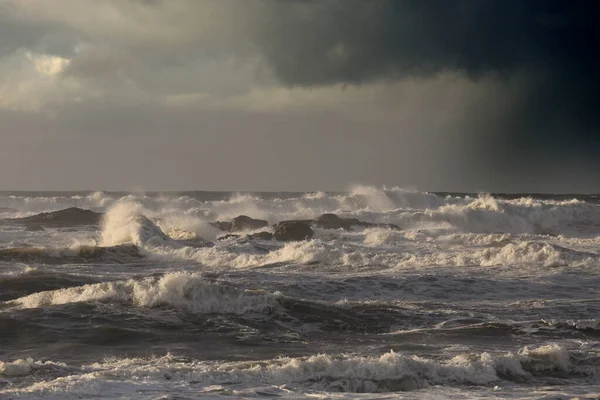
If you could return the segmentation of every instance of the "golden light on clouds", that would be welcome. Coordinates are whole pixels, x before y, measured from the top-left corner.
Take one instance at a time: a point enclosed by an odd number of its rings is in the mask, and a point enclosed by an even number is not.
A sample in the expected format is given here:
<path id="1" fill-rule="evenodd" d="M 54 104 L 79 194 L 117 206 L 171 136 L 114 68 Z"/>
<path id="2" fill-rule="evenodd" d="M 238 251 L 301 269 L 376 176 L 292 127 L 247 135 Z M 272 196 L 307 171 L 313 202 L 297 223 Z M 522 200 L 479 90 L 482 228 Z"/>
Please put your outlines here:
<path id="1" fill-rule="evenodd" d="M 42 54 L 35 54 L 30 52 L 26 52 L 26 57 L 34 66 L 37 71 L 40 75 L 49 76 L 54 76 L 61 73 L 70 63 L 69 59 L 57 56 Z"/>

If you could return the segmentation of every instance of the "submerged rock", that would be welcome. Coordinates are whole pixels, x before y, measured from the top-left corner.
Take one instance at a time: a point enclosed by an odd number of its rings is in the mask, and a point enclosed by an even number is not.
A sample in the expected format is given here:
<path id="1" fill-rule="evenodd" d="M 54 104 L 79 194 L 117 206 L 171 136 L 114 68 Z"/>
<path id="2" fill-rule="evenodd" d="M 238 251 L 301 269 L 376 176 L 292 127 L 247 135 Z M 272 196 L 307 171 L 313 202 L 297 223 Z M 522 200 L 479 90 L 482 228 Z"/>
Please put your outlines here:
<path id="1" fill-rule="evenodd" d="M 231 225 L 229 231 L 234 232 L 248 230 L 253 230 L 263 228 L 268 226 L 268 222 L 264 220 L 256 219 L 244 215 L 240 215 L 231 221 Z"/>
<path id="2" fill-rule="evenodd" d="M 230 231 L 231 227 L 231 222 L 223 221 L 217 221 L 213 222 L 210 222 L 209 225 L 214 227 L 222 231 L 226 232 Z"/>
<path id="3" fill-rule="evenodd" d="M 351 230 L 352 225 L 359 225 L 359 226 L 363 223 L 357 219 L 351 218 L 342 218 L 336 215 L 331 213 L 327 213 L 322 215 L 314 220 L 314 224 L 319 228 L 324 229 L 338 229 Z"/>
<path id="4" fill-rule="evenodd" d="M 302 221 L 282 221 L 274 226 L 275 229 L 274 234 L 274 239 L 281 241 L 297 241 L 308 240 L 312 238 L 314 233 L 313 231 L 307 223 Z"/>
<path id="5" fill-rule="evenodd" d="M 314 225 L 319 228 L 324 229 L 335 229 L 352 230 L 353 225 L 354 226 L 366 228 L 374 227 L 397 230 L 401 229 L 400 227 L 394 224 L 378 223 L 374 223 L 361 221 L 355 218 L 342 218 L 334 214 L 328 213 L 322 215 L 314 220 Z"/>
<path id="6" fill-rule="evenodd" d="M 263 231 L 254 234 L 248 235 L 248 239 L 268 240 L 272 240 L 274 235 L 273 234 L 273 233 L 267 231 Z"/>
<path id="7" fill-rule="evenodd" d="M 103 215 L 94 211 L 74 207 L 56 211 L 42 213 L 28 217 L 11 219 L 7 220 L 8 222 L 22 224 L 34 227 L 46 226 L 57 227 L 66 227 L 86 225 L 96 225 L 100 223 Z"/>

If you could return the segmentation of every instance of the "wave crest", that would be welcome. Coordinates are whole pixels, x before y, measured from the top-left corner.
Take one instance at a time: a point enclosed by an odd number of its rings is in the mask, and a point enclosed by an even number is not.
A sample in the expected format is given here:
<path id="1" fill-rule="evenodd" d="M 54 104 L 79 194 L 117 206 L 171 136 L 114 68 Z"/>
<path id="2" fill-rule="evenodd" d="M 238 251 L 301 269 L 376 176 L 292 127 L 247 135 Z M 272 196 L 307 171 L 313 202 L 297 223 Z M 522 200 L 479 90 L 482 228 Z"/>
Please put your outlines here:
<path id="1" fill-rule="evenodd" d="M 243 314 L 253 311 L 258 312 L 273 308 L 276 304 L 272 297 L 247 293 L 233 288 L 215 284 L 207 283 L 200 275 L 184 273 L 168 273 L 159 278 L 147 278 L 140 280 L 134 280 L 107 282 L 36 293 L 10 301 L 8 304 L 22 308 L 33 308 L 82 302 L 103 302 L 112 301 L 132 304 L 141 307 L 153 307 L 168 306 L 196 313 L 218 313 Z"/>
<path id="2" fill-rule="evenodd" d="M 380 356 L 363 356 L 319 354 L 303 358 L 282 358 L 269 360 L 219 363 L 205 363 L 168 355 L 149 359 L 111 359 L 82 367 L 80 371 L 72 371 L 68 379 L 63 378 L 38 383 L 26 389 L 28 393 L 44 392 L 50 388 L 54 391 L 68 391 L 70 395 L 92 395 L 96 393 L 117 397 L 127 394 L 130 389 L 125 381 L 139 388 L 139 379 L 180 387 L 187 384 L 220 385 L 223 389 L 234 382 L 237 387 L 241 384 L 248 389 L 269 387 L 276 388 L 285 384 L 287 389 L 303 391 L 307 388 L 332 392 L 353 392 L 364 393 L 408 391 L 435 385 L 470 386 L 487 386 L 503 381 L 521 382 L 545 376 L 551 377 L 562 374 L 577 373 L 579 366 L 571 363 L 570 356 L 566 349 L 556 344 L 551 344 L 532 349 L 524 348 L 516 353 L 496 354 L 461 354 L 449 359 L 433 359 L 402 354 L 391 351 Z M 6 371 L 18 374 L 31 373 L 46 364 L 30 360 L 18 360 L 12 363 L 4 363 Z M 24 393 L 19 389 L 10 389 L 4 393 Z M 115 378 L 124 381 L 122 385 L 114 386 Z M 96 383 L 90 386 L 90 380 Z"/>

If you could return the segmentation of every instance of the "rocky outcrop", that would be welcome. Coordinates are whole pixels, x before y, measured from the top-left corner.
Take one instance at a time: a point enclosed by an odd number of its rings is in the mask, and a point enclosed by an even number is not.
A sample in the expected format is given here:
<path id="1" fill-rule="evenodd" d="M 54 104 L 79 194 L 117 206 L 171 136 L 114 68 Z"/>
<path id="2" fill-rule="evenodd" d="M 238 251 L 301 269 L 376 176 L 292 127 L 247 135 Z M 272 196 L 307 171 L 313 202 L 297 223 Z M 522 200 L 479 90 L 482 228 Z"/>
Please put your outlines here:
<path id="1" fill-rule="evenodd" d="M 256 219 L 249 217 L 245 215 L 241 215 L 234 218 L 229 222 L 225 221 L 215 221 L 208 224 L 222 231 L 227 232 L 238 232 L 243 231 L 260 229 L 268 226 L 268 222 L 264 220 Z"/>
<path id="2" fill-rule="evenodd" d="M 324 214 L 314 220 L 314 226 L 323 229 L 335 229 L 352 230 L 353 226 L 366 228 L 374 227 L 397 230 L 400 230 L 400 227 L 394 224 L 373 223 L 361 221 L 355 218 L 342 218 L 334 214 L 328 213 L 329 214 Z"/>
<path id="3" fill-rule="evenodd" d="M 303 221 L 282 221 L 274 226 L 274 238 L 279 241 L 289 242 L 290 241 L 297 241 L 308 240 L 312 238 L 314 233 L 313 231 L 307 223 Z"/>
<path id="4" fill-rule="evenodd" d="M 331 213 L 326 213 L 313 220 L 297 220 L 283 221 L 273 225 L 274 234 L 267 231 L 260 232 L 246 236 L 247 239 L 272 240 L 272 238 L 283 241 L 292 241 L 310 239 L 314 233 L 311 227 L 315 228 L 336 230 L 341 229 L 349 231 L 356 227 L 361 228 L 368 228 L 375 227 L 396 230 L 402 229 L 394 224 L 365 222 L 355 218 L 343 218 Z M 268 226 L 267 221 L 253 218 L 244 215 L 240 215 L 229 222 L 216 221 L 211 223 L 211 225 L 231 233 L 216 238 L 219 240 L 225 240 L 233 238 L 239 238 L 243 236 L 231 232 L 236 232 L 259 229 Z"/>
<path id="5" fill-rule="evenodd" d="M 351 230 L 351 226 L 359 226 L 363 223 L 357 219 L 351 218 L 342 218 L 334 214 L 328 213 L 322 215 L 314 220 L 314 225 L 319 228 L 324 229 L 338 229 Z"/>
<path id="6" fill-rule="evenodd" d="M 103 215 L 94 211 L 74 207 L 56 211 L 46 212 L 28 217 L 11 219 L 7 220 L 7 222 L 20 224 L 31 226 L 66 227 L 89 225 L 96 225 L 100 223 Z"/>
<path id="7" fill-rule="evenodd" d="M 226 232 L 230 231 L 231 227 L 231 222 L 223 221 L 217 221 L 213 222 L 210 222 L 209 225 L 214 227 L 222 231 Z"/>
<path id="8" fill-rule="evenodd" d="M 256 219 L 243 215 L 241 215 L 231 220 L 231 226 L 229 230 L 231 232 L 235 232 L 249 230 L 253 230 L 263 228 L 268 226 L 268 222 L 264 220 Z"/>
<path id="9" fill-rule="evenodd" d="M 273 233 L 266 231 L 262 231 L 257 233 L 248 235 L 248 239 L 267 240 L 272 240 L 274 235 L 273 234 Z"/>

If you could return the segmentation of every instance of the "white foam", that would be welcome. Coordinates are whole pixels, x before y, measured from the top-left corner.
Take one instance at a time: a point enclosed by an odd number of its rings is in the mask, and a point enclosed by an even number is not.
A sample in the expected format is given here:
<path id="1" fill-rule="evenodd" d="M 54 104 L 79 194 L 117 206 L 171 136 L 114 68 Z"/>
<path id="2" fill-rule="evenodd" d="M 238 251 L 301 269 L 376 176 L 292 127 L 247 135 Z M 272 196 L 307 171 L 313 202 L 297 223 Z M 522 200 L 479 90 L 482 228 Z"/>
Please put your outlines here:
<path id="1" fill-rule="evenodd" d="M 0 376 L 7 376 L 11 377 L 18 376 L 24 376 L 28 375 L 31 371 L 32 367 L 35 363 L 33 359 L 30 358 L 26 359 L 22 359 L 16 360 L 12 362 L 6 362 L 0 361 Z"/>
<path id="2" fill-rule="evenodd" d="M 169 248 L 154 249 L 154 255 L 165 257 L 171 260 L 181 260 L 194 261 L 208 267 L 245 268 L 279 263 L 302 264 L 309 264 L 320 262 L 327 264 L 338 264 L 343 252 L 334 244 L 322 242 L 318 240 L 310 240 L 312 241 L 292 242 L 283 244 L 277 243 L 272 244 L 273 250 L 265 252 L 264 248 L 255 247 L 252 243 L 227 243 L 219 242 L 216 246 L 199 248 L 185 247 L 177 249 Z"/>
<path id="3" fill-rule="evenodd" d="M 569 359 L 569 355 L 566 349 L 556 344 L 551 344 L 531 349 L 527 347 L 523 348 L 519 353 L 522 359 L 522 362 L 534 371 L 547 371 L 558 370 L 567 371 L 570 364 Z"/>
<path id="4" fill-rule="evenodd" d="M 567 372 L 571 368 L 566 350 L 555 344 L 532 349 L 523 349 L 516 354 L 510 352 L 506 354 L 462 354 L 446 360 L 432 359 L 390 352 L 377 356 L 332 355 L 319 354 L 304 358 L 281 358 L 269 360 L 219 363 L 194 361 L 169 355 L 147 359 L 138 358 L 126 359 L 108 359 L 103 362 L 86 365 L 67 376 L 36 383 L 28 387 L 0 390 L 0 394 L 10 395 L 27 394 L 116 397 L 125 396 L 149 390 L 153 392 L 175 393 L 179 390 L 185 393 L 192 383 L 195 394 L 217 389 L 225 394 L 247 393 L 252 389 L 268 387 L 274 389 L 285 385 L 288 392 L 320 391 L 325 396 L 332 396 L 334 392 L 391 392 L 411 390 L 437 385 L 464 386 L 494 385 L 505 379 L 529 380 L 532 373 L 559 371 Z M 41 365 L 28 359 L 7 364 L 21 366 L 12 368 L 19 374 L 30 373 Z"/>

